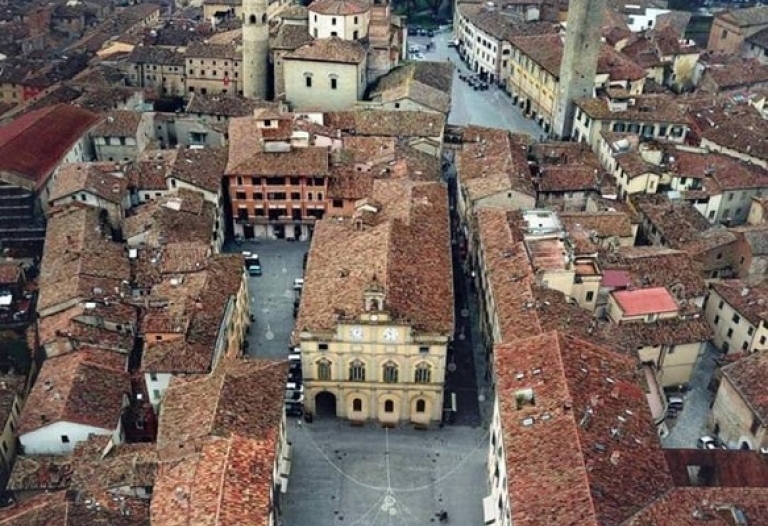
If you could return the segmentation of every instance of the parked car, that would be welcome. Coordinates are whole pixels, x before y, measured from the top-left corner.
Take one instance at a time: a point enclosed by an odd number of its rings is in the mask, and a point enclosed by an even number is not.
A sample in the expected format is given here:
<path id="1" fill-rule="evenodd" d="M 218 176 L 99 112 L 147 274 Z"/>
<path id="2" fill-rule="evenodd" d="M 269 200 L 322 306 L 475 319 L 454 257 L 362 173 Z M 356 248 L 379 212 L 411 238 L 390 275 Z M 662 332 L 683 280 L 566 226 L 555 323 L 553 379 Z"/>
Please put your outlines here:
<path id="1" fill-rule="evenodd" d="M 433 30 L 428 30 L 427 32 L 427 36 L 431 38 L 434 37 L 435 34 Z"/>
<path id="2" fill-rule="evenodd" d="M 697 441 L 697 448 L 702 449 L 728 449 L 726 445 L 717 437 L 711 436 L 702 436 Z"/>
<path id="3" fill-rule="evenodd" d="M 258 263 L 253 263 L 247 267 L 248 274 L 251 276 L 261 276 L 262 274 L 262 269 L 260 264 Z"/>
<path id="4" fill-rule="evenodd" d="M 303 289 L 304 282 L 304 278 L 296 278 L 295 280 L 294 278 L 293 288 L 294 290 L 299 291 Z"/>
<path id="5" fill-rule="evenodd" d="M 683 396 L 677 395 L 671 395 L 667 397 L 668 404 L 668 408 L 673 409 L 677 411 L 682 411 L 684 408 L 684 400 Z"/>

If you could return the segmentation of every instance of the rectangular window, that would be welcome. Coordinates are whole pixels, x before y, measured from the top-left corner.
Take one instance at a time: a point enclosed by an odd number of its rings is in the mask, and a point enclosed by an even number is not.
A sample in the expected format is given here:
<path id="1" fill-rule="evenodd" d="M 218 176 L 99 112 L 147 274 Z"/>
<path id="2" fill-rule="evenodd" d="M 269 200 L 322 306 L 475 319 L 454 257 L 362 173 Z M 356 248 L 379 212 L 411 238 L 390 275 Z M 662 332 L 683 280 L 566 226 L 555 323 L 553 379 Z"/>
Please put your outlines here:
<path id="1" fill-rule="evenodd" d="M 716 315 L 713 321 L 713 322 L 716 326 L 719 322 L 719 315 Z"/>
<path id="2" fill-rule="evenodd" d="M 420 346 L 419 349 L 419 353 L 422 354 L 428 354 L 429 352 L 429 346 Z"/>
<path id="3" fill-rule="evenodd" d="M 592 291 L 588 291 L 586 295 L 586 301 L 588 302 L 592 302 L 594 298 L 594 292 Z"/>
<path id="4" fill-rule="evenodd" d="M 247 199 L 247 195 L 246 192 L 242 191 L 238 191 L 237 193 L 236 191 L 236 199 L 239 200 L 245 200 Z"/>
<path id="5" fill-rule="evenodd" d="M 734 314 L 732 318 L 732 322 L 735 324 L 738 324 L 740 321 L 740 317 L 738 314 Z"/>
<path id="6" fill-rule="evenodd" d="M 333 209 L 334 208 L 342 208 L 343 206 L 343 200 L 339 199 L 334 199 L 332 202 Z"/>
<path id="7" fill-rule="evenodd" d="M 307 88 L 311 88 L 312 86 L 312 77 L 307 75 L 306 77 L 305 75 L 305 84 Z"/>
<path id="8" fill-rule="evenodd" d="M 328 344 L 329 343 L 319 343 L 318 345 L 318 349 L 321 351 L 327 351 L 329 347 Z"/>
<path id="9" fill-rule="evenodd" d="M 732 328 L 729 328 L 727 332 L 727 336 L 728 338 L 732 337 L 733 333 L 734 332 Z"/>
<path id="10" fill-rule="evenodd" d="M 761 345 L 764 345 L 766 342 L 766 336 L 761 336 L 761 337 L 759 341 Z"/>
<path id="11" fill-rule="evenodd" d="M 337 80 L 336 78 L 331 78 L 330 81 L 330 86 L 332 90 L 336 90 L 338 85 Z"/>
<path id="12" fill-rule="evenodd" d="M 301 195 L 300 192 L 292 192 L 291 195 L 291 200 L 293 200 L 297 201 L 301 199 Z"/>
<path id="13" fill-rule="evenodd" d="M 750 326 L 747 331 L 750 336 L 754 333 L 754 327 Z"/>
<path id="14" fill-rule="evenodd" d="M 152 382 L 156 382 L 157 380 L 157 374 L 155 373 L 150 373 L 150 379 Z"/>
<path id="15" fill-rule="evenodd" d="M 263 200 L 263 193 L 261 192 L 257 192 L 253 194 L 253 199 L 256 200 Z"/>
<path id="16" fill-rule="evenodd" d="M 252 180 L 252 185 L 257 186 L 262 184 L 261 179 L 260 177 L 253 177 Z"/>
<path id="17" fill-rule="evenodd" d="M 718 309 L 722 309 L 724 305 L 724 301 L 721 300 L 718 305 Z"/>
<path id="18" fill-rule="evenodd" d="M 754 417 L 752 423 L 750 427 L 750 432 L 754 435 L 755 435 L 761 426 L 760 421 L 758 418 Z"/>
<path id="19" fill-rule="evenodd" d="M 61 435 L 61 442 L 65 444 L 71 443 L 70 442 L 70 440 L 68 436 L 66 435 Z"/>

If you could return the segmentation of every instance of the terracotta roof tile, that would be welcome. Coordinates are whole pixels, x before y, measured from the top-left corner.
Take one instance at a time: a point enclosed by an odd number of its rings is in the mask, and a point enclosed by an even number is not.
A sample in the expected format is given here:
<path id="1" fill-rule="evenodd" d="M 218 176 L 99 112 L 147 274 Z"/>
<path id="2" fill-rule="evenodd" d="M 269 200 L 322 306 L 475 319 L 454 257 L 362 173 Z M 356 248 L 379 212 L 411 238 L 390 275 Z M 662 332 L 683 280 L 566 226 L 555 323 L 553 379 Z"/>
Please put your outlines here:
<path id="1" fill-rule="evenodd" d="M 525 338 L 542 333 L 538 317 L 532 308 L 535 304 L 532 288 L 535 280 L 521 232 L 516 225 L 515 214 L 500 209 L 484 208 L 475 212 L 483 259 L 488 275 L 488 289 L 494 300 L 496 308 L 495 321 L 499 328 L 499 334 L 497 341 L 507 341 L 517 338 Z"/>
<path id="2" fill-rule="evenodd" d="M 234 43 L 222 44 L 216 44 L 209 42 L 191 42 L 186 48 L 184 55 L 186 59 L 208 58 L 215 59 L 221 59 L 240 60 L 242 57 L 242 52 Z"/>
<path id="3" fill-rule="evenodd" d="M 205 373 L 211 371 L 213 354 L 221 323 L 228 302 L 238 294 L 243 280 L 243 260 L 240 254 L 218 254 L 209 258 L 205 271 L 196 274 L 202 279 L 202 283 L 194 278 L 195 274 L 187 276 L 181 284 L 177 285 L 170 284 L 166 289 L 177 289 L 181 299 L 175 305 L 182 304 L 190 320 L 184 332 L 183 338 L 169 341 L 145 342 L 144 353 L 142 359 L 142 370 L 149 372 L 194 373 Z M 155 286 L 150 297 L 163 298 L 162 286 Z"/>
<path id="4" fill-rule="evenodd" d="M 178 461 L 161 464 L 151 503 L 151 521 L 153 526 L 268 526 L 271 522 L 271 505 L 272 473 L 276 451 L 276 432 L 270 439 L 255 440 L 238 436 L 227 438 L 212 437 L 205 441 L 198 450 Z"/>
<path id="5" fill-rule="evenodd" d="M 380 78 L 372 92 L 372 97 L 379 96 L 384 103 L 407 98 L 434 110 L 445 113 L 450 111 L 453 74 L 453 66 L 446 62 L 417 61 L 397 68 Z"/>
<path id="6" fill-rule="evenodd" d="M 354 0 L 316 0 L 308 6 L 309 11 L 326 15 L 340 15 L 345 16 L 357 14 L 361 14 L 367 12 L 370 8 L 368 4 L 363 2 L 358 2 Z"/>
<path id="7" fill-rule="evenodd" d="M 762 118 L 757 109 L 749 105 L 722 108 L 721 105 L 704 108 L 691 108 L 690 117 L 698 134 L 703 138 L 719 146 L 768 162 L 768 120 Z"/>
<path id="8" fill-rule="evenodd" d="M 757 286 L 750 286 L 742 280 L 725 280 L 718 283 L 712 283 L 711 288 L 724 300 L 753 325 L 758 326 L 762 320 L 768 320 L 768 287 L 763 285 Z"/>
<path id="9" fill-rule="evenodd" d="M 635 103 L 629 106 L 627 110 L 619 111 L 612 111 L 609 107 L 607 98 L 600 98 L 578 99 L 575 104 L 591 118 L 601 120 L 617 120 L 639 122 L 657 122 L 686 125 L 688 123 L 686 115 L 688 110 L 687 99 L 665 95 L 644 95 L 633 97 Z"/>
<path id="10" fill-rule="evenodd" d="M 535 21 L 527 22 L 512 16 L 506 16 L 497 9 L 488 9 L 485 5 L 462 2 L 456 5 L 462 15 L 469 20 L 476 26 L 498 40 L 509 40 L 515 36 L 524 35 L 535 35 L 551 33 L 557 33 L 559 26 L 551 22 L 543 21 Z"/>
<path id="11" fill-rule="evenodd" d="M 223 363 L 211 376 L 197 379 L 174 378 L 165 394 L 159 419 L 159 431 L 157 443 L 164 460 L 187 454 L 198 439 L 211 435 L 220 436 L 238 435 L 255 439 L 269 438 L 279 425 L 282 417 L 287 362 L 280 362 L 258 359 L 238 359 Z"/>
<path id="12" fill-rule="evenodd" d="M 47 493 L 35 496 L 30 499 L 0 510 L 0 525 L 6 526 L 48 526 L 54 524 L 58 526 L 79 526 L 87 524 L 107 524 L 111 526 L 149 526 L 149 516 L 127 515 L 102 508 L 97 509 L 93 507 L 89 508 L 84 504 L 78 504 L 67 500 L 66 492 Z"/>
<path id="13" fill-rule="evenodd" d="M 515 36 L 510 41 L 513 46 L 517 48 L 551 75 L 558 79 L 560 74 L 560 67 L 564 48 L 563 39 L 558 33 L 532 36 Z M 597 74 L 608 74 L 611 80 L 637 80 L 645 77 L 645 69 L 626 56 L 622 55 L 609 45 L 601 45 L 597 67 Z"/>
<path id="14" fill-rule="evenodd" d="M 177 193 L 171 194 L 155 202 L 147 203 L 136 208 L 124 221 L 123 232 L 126 239 L 145 234 L 142 242 L 151 247 L 158 247 L 174 243 L 210 243 L 214 223 L 215 205 L 204 201 L 202 196 L 199 192 L 179 190 Z"/>
<path id="15" fill-rule="evenodd" d="M 358 316 L 363 310 L 363 292 L 375 278 L 384 289 L 386 307 L 395 320 L 407 320 L 419 331 L 450 334 L 453 329 L 452 289 L 447 195 L 445 185 L 438 183 L 413 182 L 407 179 L 375 180 L 371 199 L 382 206 L 362 228 L 356 227 L 354 221 L 324 220 L 317 223 L 309 256 L 300 308 L 296 324 L 297 333 L 306 330 L 317 332 L 331 330 L 341 316 Z M 429 260 L 430 266 L 420 263 Z"/>
<path id="16" fill-rule="evenodd" d="M 765 505 L 768 500 L 768 488 L 695 487 L 676 487 L 670 491 L 626 522 L 624 526 L 698 526 L 703 523 L 709 526 L 731 526 L 737 523 L 732 510 L 738 509 L 748 518 L 749 524 L 768 524 L 768 509 Z"/>
<path id="17" fill-rule="evenodd" d="M 267 176 L 271 175 L 294 176 L 311 176 L 320 177 L 329 173 L 329 152 L 327 147 L 312 147 L 296 148 L 286 152 L 266 152 L 251 149 L 248 155 L 245 154 L 246 148 L 250 145 L 250 141 L 243 142 L 237 141 L 231 135 L 230 140 L 230 154 L 234 160 L 243 160 L 238 164 L 230 163 L 226 168 L 226 174 L 231 175 L 238 174 Z"/>
<path id="18" fill-rule="evenodd" d="M 170 172 L 167 177 L 174 178 L 217 195 L 221 191 L 222 179 L 227 164 L 228 156 L 228 148 L 215 148 L 193 149 L 188 148 L 179 150 Z"/>
<path id="19" fill-rule="evenodd" d="M 768 187 L 768 170 L 757 165 L 747 163 L 735 158 L 716 153 L 692 152 L 684 150 L 674 150 L 674 159 L 669 164 L 669 169 L 678 177 L 691 177 L 705 180 L 705 187 L 708 179 L 713 179 L 720 191 L 739 189 Z"/>
<path id="20" fill-rule="evenodd" d="M 68 301 L 118 296 L 123 280 L 129 279 L 130 273 L 128 262 L 122 246 L 105 239 L 99 221 L 99 209 L 88 207 L 61 211 L 49 218 L 39 280 L 39 289 L 38 310 L 54 307 Z"/>
<path id="21" fill-rule="evenodd" d="M 283 60 L 303 60 L 329 62 L 350 63 L 358 64 L 364 61 L 366 57 L 366 50 L 359 42 L 343 40 L 337 37 L 333 37 L 328 39 L 316 39 L 283 55 Z"/>
<path id="22" fill-rule="evenodd" d="M 234 117 L 243 117 L 252 115 L 254 110 L 265 107 L 277 109 L 281 106 L 279 102 L 263 101 L 238 97 L 221 95 L 203 95 L 199 93 L 193 93 L 186 108 L 187 113 L 215 116 Z"/>
<path id="23" fill-rule="evenodd" d="M 28 179 L 38 187 L 43 185 L 54 168 L 63 158 L 67 152 L 81 137 L 84 133 L 98 123 L 100 119 L 98 115 L 73 106 L 61 104 L 33 111 L 0 128 L 0 169 L 14 172 Z M 44 155 L 41 155 L 40 144 L 45 144 Z"/>
<path id="24" fill-rule="evenodd" d="M 611 270 L 626 270 L 630 275 L 633 286 L 641 288 L 648 287 L 665 286 L 671 288 L 680 288 L 680 294 L 688 300 L 703 296 L 707 286 L 701 277 L 700 266 L 686 252 L 660 247 L 643 246 L 645 247 L 620 247 L 616 253 L 606 254 L 601 260 L 601 265 L 604 271 Z"/>
<path id="25" fill-rule="evenodd" d="M 456 170 L 461 185 L 472 201 L 498 193 L 514 190 L 530 196 L 535 196 L 533 181 L 526 157 L 526 146 L 515 136 L 504 130 L 469 126 L 463 132 L 464 142 L 463 148 L 457 152 Z"/>
<path id="26" fill-rule="evenodd" d="M 552 332 L 495 347 L 494 357 L 513 521 L 521 526 L 538 524 L 543 515 L 551 525 L 594 524 L 620 524 L 657 499 L 672 487 L 672 481 L 636 371 L 634 360 L 576 338 Z M 532 389 L 534 403 L 518 402 L 519 393 Z M 560 496 L 556 499 L 549 498 L 553 491 Z"/>
<path id="27" fill-rule="evenodd" d="M 82 349 L 77 351 L 46 360 L 41 368 L 37 381 L 30 393 L 20 420 L 18 432 L 21 435 L 58 422 L 71 422 L 106 429 L 115 429 L 120 419 L 125 396 L 131 391 L 126 368 L 126 355 L 95 349 Z"/>
<path id="28" fill-rule="evenodd" d="M 571 229 L 578 226 L 595 232 L 598 238 L 608 238 L 613 236 L 622 237 L 632 237 L 632 223 L 629 215 L 625 213 L 616 211 L 616 212 L 605 211 L 603 212 L 559 212 L 559 218 L 567 229 Z"/>
<path id="29" fill-rule="evenodd" d="M 768 372 L 768 353 L 756 352 L 734 363 L 721 368 L 723 376 L 728 379 L 764 425 L 768 422 L 768 389 L 765 383 L 765 379 Z"/>
<path id="30" fill-rule="evenodd" d="M 684 249 L 686 244 L 703 232 L 709 230 L 710 226 L 706 219 L 691 203 L 680 201 L 673 201 L 664 195 L 637 195 L 632 197 L 632 202 L 638 210 L 659 233 L 670 247 Z"/>
<path id="31" fill-rule="evenodd" d="M 99 163 L 70 163 L 61 167 L 55 182 L 49 200 L 54 201 L 70 196 L 81 191 L 85 191 L 112 203 L 120 204 L 124 199 L 127 193 L 127 186 L 128 182 L 124 172 L 125 168 L 112 162 Z"/>
<path id="32" fill-rule="evenodd" d="M 442 137 L 446 119 L 442 114 L 421 111 L 377 110 L 369 110 L 364 109 L 342 112 L 325 112 L 324 117 L 324 124 L 331 128 L 339 129 L 352 135 L 379 136 L 410 138 L 417 137 Z"/>
<path id="33" fill-rule="evenodd" d="M 92 131 L 93 136 L 102 137 L 132 137 L 136 138 L 139 125 L 142 118 L 142 113 L 131 111 L 122 110 L 107 112 L 101 121 Z"/>

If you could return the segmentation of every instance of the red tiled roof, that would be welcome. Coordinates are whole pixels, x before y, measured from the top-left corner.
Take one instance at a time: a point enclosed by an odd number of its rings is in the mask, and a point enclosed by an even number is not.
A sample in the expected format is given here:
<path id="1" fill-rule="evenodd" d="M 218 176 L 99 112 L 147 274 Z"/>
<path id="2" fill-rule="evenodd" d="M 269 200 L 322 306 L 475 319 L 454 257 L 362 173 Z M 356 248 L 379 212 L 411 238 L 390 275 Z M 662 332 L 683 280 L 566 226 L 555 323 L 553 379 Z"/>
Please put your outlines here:
<path id="1" fill-rule="evenodd" d="M 307 330 L 317 332 L 333 329 L 341 315 L 355 317 L 363 311 L 363 292 L 374 279 L 384 288 L 386 308 L 394 319 L 408 321 L 416 330 L 449 335 L 453 329 L 453 294 L 449 248 L 450 240 L 447 193 L 444 184 L 432 182 L 417 182 L 406 179 L 376 179 L 371 198 L 382 205 L 366 224 L 359 228 L 353 221 L 325 220 L 317 222 L 310 253 L 300 309 L 296 325 L 297 331 Z"/>
<path id="2" fill-rule="evenodd" d="M 760 351 L 752 354 L 734 363 L 722 368 L 722 373 L 730 382 L 764 425 L 768 424 L 768 386 L 766 386 L 765 379 L 768 374 L 768 353 Z"/>
<path id="3" fill-rule="evenodd" d="M 768 524 L 768 488 L 689 487 L 678 487 L 672 489 L 659 499 L 627 521 L 623 526 L 732 526 L 737 523 L 734 514 L 734 509 L 740 510 L 749 522 L 745 524 L 760 526 Z M 761 462 L 756 458 L 754 462 Z"/>
<path id="4" fill-rule="evenodd" d="M 181 460 L 161 464 L 153 492 L 151 507 L 151 525 L 156 526 L 267 526 L 272 523 L 270 519 L 272 506 L 271 493 L 273 484 L 272 475 L 276 452 L 277 438 L 276 432 L 270 439 L 255 440 L 239 436 L 227 438 L 212 437 L 206 440 L 198 452 L 193 452 Z"/>
<path id="5" fill-rule="evenodd" d="M 619 525 L 656 500 L 673 486 L 643 391 L 637 378 L 634 359 L 558 332 L 551 332 L 497 346 L 494 352 L 495 368 L 513 523 L 519 526 Z M 526 391 L 532 395 L 533 403 L 524 400 Z"/>
<path id="6" fill-rule="evenodd" d="M 20 175 L 34 183 L 35 187 L 43 186 L 52 171 L 68 151 L 86 131 L 98 123 L 100 119 L 98 115 L 74 106 L 61 104 L 30 112 L 0 128 L 0 171 L 9 171 Z"/>
<path id="7" fill-rule="evenodd" d="M 37 380 L 27 400 L 17 433 L 21 435 L 61 421 L 72 422 L 104 429 L 116 429 L 123 405 L 123 398 L 130 390 L 129 380 L 126 370 L 126 355 L 95 349 L 81 349 L 77 351 L 49 359 L 44 362 Z"/>
<path id="8" fill-rule="evenodd" d="M 614 291 L 611 293 L 626 316 L 636 316 L 656 313 L 675 312 L 679 309 L 675 300 L 668 290 L 664 287 L 655 287 L 633 290 L 624 290 Z"/>
<path id="9" fill-rule="evenodd" d="M 344 16 L 364 13 L 368 11 L 369 9 L 368 5 L 352 0 L 318 0 L 311 3 L 309 6 L 310 11 L 326 15 L 339 15 Z"/>

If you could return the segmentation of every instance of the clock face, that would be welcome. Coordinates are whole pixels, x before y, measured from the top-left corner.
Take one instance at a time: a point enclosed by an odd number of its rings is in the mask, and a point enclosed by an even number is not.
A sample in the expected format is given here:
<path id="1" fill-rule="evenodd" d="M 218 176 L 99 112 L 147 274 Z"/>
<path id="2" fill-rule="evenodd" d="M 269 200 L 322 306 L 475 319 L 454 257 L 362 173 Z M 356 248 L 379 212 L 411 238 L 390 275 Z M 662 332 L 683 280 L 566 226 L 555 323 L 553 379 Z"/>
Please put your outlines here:
<path id="1" fill-rule="evenodd" d="M 397 329 L 391 327 L 384 329 L 383 335 L 384 339 L 388 341 L 394 341 L 398 339 L 398 333 Z"/>
<path id="2" fill-rule="evenodd" d="M 354 340 L 361 340 L 363 337 L 363 331 L 362 327 L 352 327 L 350 330 L 350 337 Z"/>

